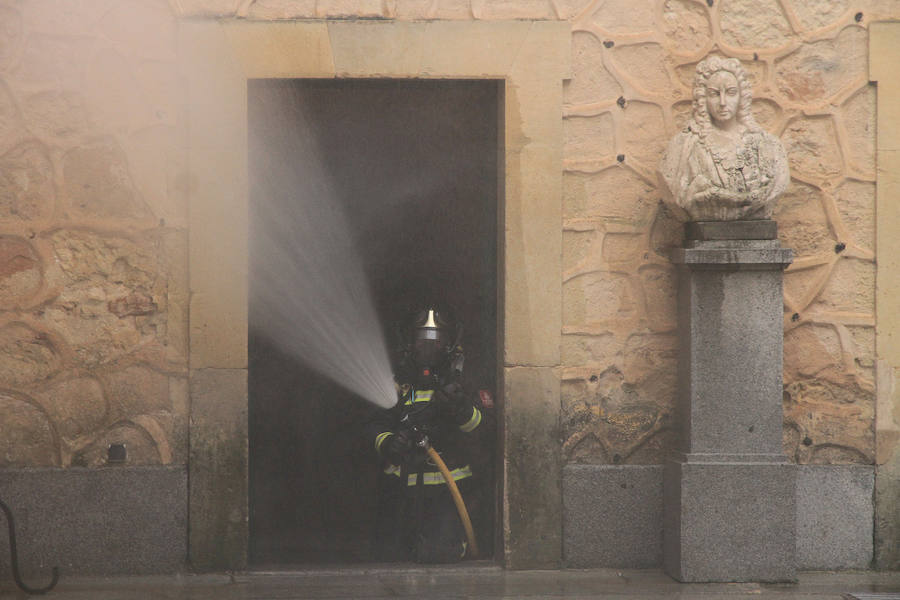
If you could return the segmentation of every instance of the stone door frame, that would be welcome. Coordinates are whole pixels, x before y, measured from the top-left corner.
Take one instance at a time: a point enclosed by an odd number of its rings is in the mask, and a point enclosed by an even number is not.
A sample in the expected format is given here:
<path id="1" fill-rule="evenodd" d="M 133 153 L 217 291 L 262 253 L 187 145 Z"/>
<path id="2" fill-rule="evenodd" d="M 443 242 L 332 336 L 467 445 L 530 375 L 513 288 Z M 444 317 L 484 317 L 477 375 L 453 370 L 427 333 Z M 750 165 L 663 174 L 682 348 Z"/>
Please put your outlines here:
<path id="1" fill-rule="evenodd" d="M 882 569 L 896 569 L 900 562 L 900 525 L 896 516 L 900 507 L 900 384 L 900 278 L 896 277 L 900 269 L 900 192 L 900 80 L 897 76 L 897 65 L 900 60 L 900 22 L 877 22 L 870 26 L 869 49 L 869 80 L 877 83 L 876 133 L 876 320 L 877 392 L 875 434 L 876 457 L 875 506 L 875 567 Z"/>
<path id="2" fill-rule="evenodd" d="M 562 249 L 562 84 L 570 65 L 570 24 L 550 21 L 476 22 L 308 21 L 304 22 L 186 21 L 179 23 L 179 52 L 188 86 L 188 155 L 191 187 L 189 200 L 190 354 L 189 556 L 193 567 L 200 570 L 241 569 L 247 565 L 248 523 L 247 335 L 248 255 L 247 79 L 260 78 L 378 77 L 383 78 L 482 78 L 505 80 L 502 147 L 504 169 L 499 196 L 499 334 L 502 351 L 500 423 L 503 564 L 513 568 L 556 567 L 562 559 L 561 457 L 559 440 Z"/>

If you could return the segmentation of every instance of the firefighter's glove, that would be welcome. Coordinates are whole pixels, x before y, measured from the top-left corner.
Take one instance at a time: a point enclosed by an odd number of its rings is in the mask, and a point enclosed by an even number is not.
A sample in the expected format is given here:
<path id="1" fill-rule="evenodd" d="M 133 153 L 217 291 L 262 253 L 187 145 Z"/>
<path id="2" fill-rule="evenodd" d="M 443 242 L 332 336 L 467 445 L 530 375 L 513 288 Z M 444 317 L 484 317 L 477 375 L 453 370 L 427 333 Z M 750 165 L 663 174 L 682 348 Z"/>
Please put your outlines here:
<path id="1" fill-rule="evenodd" d="M 391 434 L 383 444 L 384 451 L 384 455 L 392 464 L 401 465 L 413 451 L 415 447 L 413 442 L 405 431 L 401 431 Z"/>
<path id="2" fill-rule="evenodd" d="M 434 395 L 447 418 L 458 424 L 464 423 L 470 419 L 472 414 L 472 405 L 462 387 L 457 383 L 452 383 L 439 390 L 436 390 Z"/>

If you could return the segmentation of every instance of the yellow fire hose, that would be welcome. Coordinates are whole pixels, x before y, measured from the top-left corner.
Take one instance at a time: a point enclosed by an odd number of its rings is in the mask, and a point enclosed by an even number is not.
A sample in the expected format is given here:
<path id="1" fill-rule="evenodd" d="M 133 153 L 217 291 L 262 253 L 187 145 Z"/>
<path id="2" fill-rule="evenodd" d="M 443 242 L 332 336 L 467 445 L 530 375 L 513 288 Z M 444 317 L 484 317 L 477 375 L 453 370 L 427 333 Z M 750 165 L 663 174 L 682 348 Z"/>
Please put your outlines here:
<path id="1" fill-rule="evenodd" d="M 464 528 L 468 543 L 468 552 L 471 557 L 477 558 L 479 552 L 477 543 L 469 515 L 464 502 L 456 484 L 448 468 L 436 450 L 430 445 L 426 443 L 425 448 L 429 457 L 439 469 L 445 480 L 451 493 Z"/>

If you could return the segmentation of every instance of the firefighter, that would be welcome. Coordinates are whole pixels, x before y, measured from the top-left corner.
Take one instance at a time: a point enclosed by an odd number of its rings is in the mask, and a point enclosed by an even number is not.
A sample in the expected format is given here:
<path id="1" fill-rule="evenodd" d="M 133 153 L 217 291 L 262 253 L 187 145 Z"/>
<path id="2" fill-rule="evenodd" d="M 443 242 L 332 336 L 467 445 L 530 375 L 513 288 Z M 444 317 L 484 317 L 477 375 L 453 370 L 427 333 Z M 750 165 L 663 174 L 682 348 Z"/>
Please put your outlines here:
<path id="1" fill-rule="evenodd" d="M 443 310 L 430 306 L 416 314 L 399 357 L 395 375 L 398 399 L 394 407 L 380 412 L 368 423 L 367 432 L 373 448 L 381 460 L 375 554 L 385 561 L 414 561 L 424 563 L 444 563 L 458 561 L 466 556 L 467 545 L 463 525 L 445 480 L 438 468 L 422 449 L 423 438 L 436 450 L 447 467 L 476 523 L 483 512 L 478 467 L 484 460 L 484 439 L 490 419 L 479 399 L 468 394 L 461 384 L 463 355 L 460 343 L 461 327 L 455 326 Z"/>

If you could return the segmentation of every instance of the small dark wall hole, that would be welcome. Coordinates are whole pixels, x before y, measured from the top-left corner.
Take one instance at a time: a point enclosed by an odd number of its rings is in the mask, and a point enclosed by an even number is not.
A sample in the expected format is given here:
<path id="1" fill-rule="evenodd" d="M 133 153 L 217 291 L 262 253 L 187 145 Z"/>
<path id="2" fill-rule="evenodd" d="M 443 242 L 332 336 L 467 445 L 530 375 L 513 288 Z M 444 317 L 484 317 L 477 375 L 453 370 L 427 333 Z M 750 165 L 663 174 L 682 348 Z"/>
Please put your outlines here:
<path id="1" fill-rule="evenodd" d="M 248 86 L 250 193 L 250 286 L 268 258 L 253 247 L 261 187 L 261 163 L 274 153 L 296 152 L 296 144 L 315 154 L 326 168 L 335 200 L 342 203 L 349 220 L 349 236 L 357 245 L 382 323 L 388 334 L 401 313 L 427 297 L 439 297 L 459 312 L 466 330 L 466 380 L 497 395 L 498 331 L 498 225 L 502 82 L 491 80 L 306 79 L 302 80 L 251 80 Z M 254 567 L 301 564 L 380 562 L 377 548 L 372 547 L 377 501 L 377 463 L 361 429 L 372 407 L 277 348 L 259 333 L 258 320 L 266 317 L 254 311 L 251 292 L 249 331 L 249 438 L 250 562 Z M 478 534 L 484 559 L 493 553 L 495 503 L 485 502 L 489 514 Z M 287 117 L 286 103 L 300 103 L 309 129 L 304 131 Z M 492 473 L 485 489 L 495 490 Z M 310 282 L 295 281 L 298 291 Z"/>

